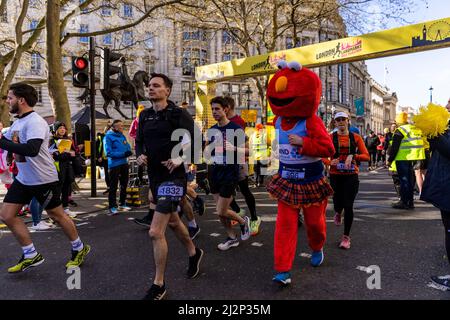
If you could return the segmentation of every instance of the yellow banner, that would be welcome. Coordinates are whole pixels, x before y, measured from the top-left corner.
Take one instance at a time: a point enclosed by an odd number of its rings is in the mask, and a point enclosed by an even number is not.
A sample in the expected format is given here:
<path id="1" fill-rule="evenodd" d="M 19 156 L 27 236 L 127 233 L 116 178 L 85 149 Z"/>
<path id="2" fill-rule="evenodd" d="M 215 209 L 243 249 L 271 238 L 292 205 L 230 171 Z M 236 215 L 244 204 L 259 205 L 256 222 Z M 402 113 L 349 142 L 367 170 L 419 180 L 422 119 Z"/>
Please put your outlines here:
<path id="1" fill-rule="evenodd" d="M 313 67 L 382 57 L 428 50 L 445 47 L 450 47 L 450 18 L 441 19 L 363 35 L 319 43 L 303 47 L 280 51 L 267 54 L 228 61 L 195 68 L 196 81 L 222 81 L 234 77 L 247 77 L 256 75 L 274 73 L 278 60 L 297 61 L 308 67 Z"/>

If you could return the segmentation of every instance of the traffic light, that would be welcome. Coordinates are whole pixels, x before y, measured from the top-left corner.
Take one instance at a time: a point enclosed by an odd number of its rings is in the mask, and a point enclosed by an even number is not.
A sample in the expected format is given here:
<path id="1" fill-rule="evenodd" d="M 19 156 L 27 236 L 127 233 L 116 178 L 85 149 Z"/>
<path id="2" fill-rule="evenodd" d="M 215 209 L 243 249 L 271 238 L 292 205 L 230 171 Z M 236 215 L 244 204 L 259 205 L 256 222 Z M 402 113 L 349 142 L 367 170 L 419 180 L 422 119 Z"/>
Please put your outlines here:
<path id="1" fill-rule="evenodd" d="M 109 77 L 119 73 L 121 71 L 119 66 L 112 65 L 111 63 L 116 61 L 123 57 L 122 55 L 118 53 L 110 52 L 110 48 L 103 48 L 103 56 L 101 57 L 100 72 L 100 89 L 108 90 L 114 87 L 120 86 L 121 82 L 120 80 Z"/>
<path id="2" fill-rule="evenodd" d="M 72 57 L 72 82 L 74 87 L 87 88 L 89 87 L 89 62 L 86 58 L 82 57 Z"/>

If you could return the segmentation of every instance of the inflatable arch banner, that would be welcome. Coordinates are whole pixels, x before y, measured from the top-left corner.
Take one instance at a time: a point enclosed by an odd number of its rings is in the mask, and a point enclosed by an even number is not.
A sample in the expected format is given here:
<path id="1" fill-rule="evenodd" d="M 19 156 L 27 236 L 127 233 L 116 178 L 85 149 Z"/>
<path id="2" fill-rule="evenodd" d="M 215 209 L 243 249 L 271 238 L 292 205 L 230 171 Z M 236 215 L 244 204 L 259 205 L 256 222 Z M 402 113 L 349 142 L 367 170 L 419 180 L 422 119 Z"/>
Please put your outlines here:
<path id="1" fill-rule="evenodd" d="M 215 83 L 232 79 L 248 77 L 275 73 L 278 60 L 298 61 L 305 66 L 311 68 L 334 64 L 405 54 L 441 48 L 450 47 L 450 18 L 445 18 L 357 36 L 344 38 L 276 52 L 218 63 L 197 67 L 195 71 L 196 82 L 196 122 L 204 128 L 208 128 L 215 123 L 208 103 L 215 94 Z"/>

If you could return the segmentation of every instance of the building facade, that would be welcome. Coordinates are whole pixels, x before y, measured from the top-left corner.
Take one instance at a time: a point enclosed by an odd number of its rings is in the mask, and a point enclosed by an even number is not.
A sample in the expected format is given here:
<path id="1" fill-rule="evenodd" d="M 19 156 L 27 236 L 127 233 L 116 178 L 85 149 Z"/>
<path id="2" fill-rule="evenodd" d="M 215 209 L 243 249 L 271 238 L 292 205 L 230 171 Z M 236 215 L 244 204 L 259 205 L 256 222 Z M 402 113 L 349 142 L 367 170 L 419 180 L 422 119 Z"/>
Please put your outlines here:
<path id="1" fill-rule="evenodd" d="M 155 19 L 146 19 L 137 27 L 112 33 L 95 36 L 96 46 L 109 48 L 125 55 L 128 71 L 131 78 L 139 69 L 150 73 L 155 72 L 167 74 L 174 82 L 173 90 L 170 98 L 176 103 L 188 102 L 191 113 L 195 112 L 195 84 L 194 71 L 197 66 L 245 57 L 242 50 L 229 32 L 221 30 L 209 30 L 191 26 L 162 17 Z M 321 78 L 323 86 L 322 99 L 318 114 L 328 125 L 336 111 L 345 111 L 350 114 L 352 123 L 361 129 L 365 129 L 371 125 L 367 117 L 370 112 L 370 88 L 366 66 L 364 62 L 328 66 L 313 69 Z M 114 7 L 106 6 L 92 13 L 87 10 L 69 21 L 64 33 L 85 33 L 126 24 L 139 18 L 142 13 L 129 3 L 124 2 Z M 244 109 L 256 109 L 261 119 L 261 100 L 253 80 L 237 80 L 222 82 L 216 84 L 216 94 L 233 96 L 238 111 Z M 286 33 L 277 42 L 277 50 L 288 49 L 340 38 L 344 36 L 340 30 L 346 30 L 341 21 L 339 26 L 328 22 L 302 31 L 297 36 L 299 43 L 293 43 L 293 35 Z M 24 56 L 24 62 L 15 77 L 14 81 L 46 79 L 45 46 L 45 34 L 42 34 L 34 52 Z M 63 62 L 65 71 L 71 69 L 71 56 L 82 55 L 88 51 L 88 37 L 69 38 L 63 49 Z M 46 84 L 35 85 L 40 96 L 37 111 L 51 122 L 53 113 Z M 38 0 L 32 0 L 26 22 L 31 30 L 36 27 L 45 10 L 45 4 Z M 71 83 L 71 74 L 65 77 L 71 113 L 75 113 L 83 107 L 82 102 L 76 99 L 85 89 L 74 88 Z M 0 27 L 7 27 L 9 34 L 13 34 L 15 20 L 20 11 L 20 7 L 9 1 L 8 16 L 0 21 Z M 62 18 L 83 0 L 69 1 L 61 10 Z M 125 114 L 131 117 L 134 111 L 130 103 L 122 103 L 122 109 Z M 100 112 L 104 100 L 98 92 L 96 99 L 96 105 Z M 112 116 L 118 116 L 110 105 L 108 110 Z M 250 54 L 256 54 L 256 50 L 252 49 Z M 99 67 L 95 72 L 99 77 Z M 95 61 L 98 67 L 100 61 Z"/>

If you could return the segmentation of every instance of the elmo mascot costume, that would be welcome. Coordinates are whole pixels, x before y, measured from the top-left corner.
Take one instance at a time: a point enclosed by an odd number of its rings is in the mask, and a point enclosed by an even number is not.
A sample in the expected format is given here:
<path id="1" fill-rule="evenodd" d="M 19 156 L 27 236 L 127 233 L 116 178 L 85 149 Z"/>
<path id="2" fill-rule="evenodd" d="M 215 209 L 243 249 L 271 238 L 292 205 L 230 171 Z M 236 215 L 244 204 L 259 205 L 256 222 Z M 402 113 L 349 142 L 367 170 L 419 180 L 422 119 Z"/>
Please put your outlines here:
<path id="1" fill-rule="evenodd" d="M 267 187 L 270 195 L 278 200 L 278 211 L 276 223 L 274 245 L 274 264 L 275 274 L 272 280 L 285 285 L 291 283 L 291 270 L 296 250 L 299 210 L 303 210 L 309 245 L 312 250 L 311 265 L 317 267 L 322 263 L 324 258 L 323 249 L 326 238 L 326 216 L 327 198 L 332 195 L 333 191 L 324 174 L 324 168 L 321 158 L 331 157 L 335 152 L 332 141 L 322 121 L 316 114 L 319 105 L 322 92 L 321 81 L 315 73 L 296 62 L 279 61 L 278 65 L 279 69 L 270 81 L 267 90 L 267 99 L 275 115 L 274 124 L 278 137 L 278 146 L 273 150 L 278 150 L 280 166 L 277 173 Z"/>

